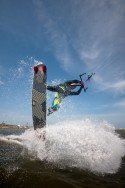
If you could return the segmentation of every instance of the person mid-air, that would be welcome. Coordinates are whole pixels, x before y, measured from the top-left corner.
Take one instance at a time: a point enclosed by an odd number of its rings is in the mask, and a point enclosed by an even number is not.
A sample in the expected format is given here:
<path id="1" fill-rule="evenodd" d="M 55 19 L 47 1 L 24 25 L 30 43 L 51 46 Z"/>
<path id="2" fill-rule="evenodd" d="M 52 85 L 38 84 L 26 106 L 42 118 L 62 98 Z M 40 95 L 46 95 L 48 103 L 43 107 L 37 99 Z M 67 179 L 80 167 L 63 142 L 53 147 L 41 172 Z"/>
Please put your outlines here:
<path id="1" fill-rule="evenodd" d="M 49 107 L 47 115 L 49 115 L 56 111 L 60 108 L 60 105 L 63 99 L 68 96 L 73 95 L 79 95 L 81 92 L 83 88 L 84 92 L 86 92 L 87 88 L 82 80 L 82 79 L 81 76 L 85 74 L 85 73 L 81 75 L 80 74 L 80 78 L 81 80 L 70 80 L 55 86 L 47 86 L 47 90 L 54 92 L 56 92 L 56 94 L 51 107 Z M 89 80 L 90 80 L 90 78 L 96 73 L 92 73 L 90 76 L 89 74 L 85 82 Z M 73 90 L 77 87 L 81 87 L 76 91 Z"/>

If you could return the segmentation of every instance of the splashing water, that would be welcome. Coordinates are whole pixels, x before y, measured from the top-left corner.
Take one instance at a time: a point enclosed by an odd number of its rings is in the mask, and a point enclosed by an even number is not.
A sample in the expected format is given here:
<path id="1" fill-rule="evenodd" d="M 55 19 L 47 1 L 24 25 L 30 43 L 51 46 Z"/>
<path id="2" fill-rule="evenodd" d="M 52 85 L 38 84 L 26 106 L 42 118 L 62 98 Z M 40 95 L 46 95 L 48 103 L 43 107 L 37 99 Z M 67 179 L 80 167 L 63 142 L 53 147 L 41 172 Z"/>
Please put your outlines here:
<path id="1" fill-rule="evenodd" d="M 61 122 L 55 125 L 47 126 L 46 131 L 46 141 L 41 141 L 33 130 L 28 130 L 20 136 L 23 141 L 24 146 L 28 148 L 31 151 L 35 153 L 37 157 L 41 160 L 45 160 L 49 162 L 57 164 L 61 167 L 74 167 L 85 170 L 88 170 L 95 173 L 102 173 L 100 174 L 109 173 L 116 173 L 120 167 L 121 159 L 125 154 L 125 141 L 118 136 L 115 132 L 115 129 L 109 125 L 105 122 L 100 123 L 95 123 L 89 120 L 84 120 L 80 121 L 76 120 L 77 121 L 71 121 Z"/>

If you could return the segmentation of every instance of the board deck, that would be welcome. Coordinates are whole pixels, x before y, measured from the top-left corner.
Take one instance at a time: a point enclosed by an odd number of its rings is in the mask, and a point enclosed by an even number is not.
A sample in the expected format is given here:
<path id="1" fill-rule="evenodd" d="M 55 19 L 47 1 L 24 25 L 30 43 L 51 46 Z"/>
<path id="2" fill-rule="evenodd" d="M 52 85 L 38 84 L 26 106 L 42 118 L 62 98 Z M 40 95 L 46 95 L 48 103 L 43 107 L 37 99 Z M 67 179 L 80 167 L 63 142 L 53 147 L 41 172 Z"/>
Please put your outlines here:
<path id="1" fill-rule="evenodd" d="M 42 64 L 37 64 L 39 65 L 34 66 L 34 76 L 33 81 L 32 98 L 32 110 L 33 124 L 35 131 L 38 128 L 42 128 L 46 126 L 46 86 L 47 72 L 46 65 Z"/>

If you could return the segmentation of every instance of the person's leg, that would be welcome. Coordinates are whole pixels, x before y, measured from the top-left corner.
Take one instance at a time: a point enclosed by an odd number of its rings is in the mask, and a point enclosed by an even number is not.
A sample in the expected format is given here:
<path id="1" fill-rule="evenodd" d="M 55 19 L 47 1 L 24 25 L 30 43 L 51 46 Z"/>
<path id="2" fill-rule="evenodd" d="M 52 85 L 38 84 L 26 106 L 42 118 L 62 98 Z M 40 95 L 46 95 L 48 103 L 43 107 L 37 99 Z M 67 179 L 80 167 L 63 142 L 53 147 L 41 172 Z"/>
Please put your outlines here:
<path id="1" fill-rule="evenodd" d="M 48 115 L 49 115 L 56 111 L 60 108 L 60 106 L 58 102 L 58 99 L 55 97 L 54 99 L 51 107 L 49 107 L 48 111 Z"/>
<path id="2" fill-rule="evenodd" d="M 60 108 L 58 99 L 55 97 L 52 104 L 51 109 L 55 111 L 56 111 Z"/>
<path id="3" fill-rule="evenodd" d="M 47 86 L 47 90 L 54 92 L 55 92 L 63 93 L 64 92 L 62 88 L 57 85 L 58 86 Z"/>
<path id="4" fill-rule="evenodd" d="M 54 92 L 57 92 L 58 90 L 58 86 L 47 86 L 47 90 Z"/>

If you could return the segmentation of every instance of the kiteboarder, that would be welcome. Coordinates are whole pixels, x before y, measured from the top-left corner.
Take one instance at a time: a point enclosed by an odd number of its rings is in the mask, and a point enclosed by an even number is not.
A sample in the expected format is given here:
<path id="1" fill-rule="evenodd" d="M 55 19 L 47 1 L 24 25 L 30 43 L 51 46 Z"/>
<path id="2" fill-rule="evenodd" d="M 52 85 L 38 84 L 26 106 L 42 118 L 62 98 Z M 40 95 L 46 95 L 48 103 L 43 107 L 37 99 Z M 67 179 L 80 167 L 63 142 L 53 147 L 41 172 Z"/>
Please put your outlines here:
<path id="1" fill-rule="evenodd" d="M 63 99 L 68 96 L 71 95 L 79 95 L 81 92 L 83 88 L 85 93 L 87 89 L 86 87 L 85 89 L 84 82 L 81 80 L 82 81 L 78 80 L 70 80 L 68 81 L 67 81 L 61 84 L 54 86 L 47 86 L 47 88 L 48 90 L 53 92 L 57 92 L 53 101 L 52 105 L 48 110 L 48 114 L 46 115 L 49 115 L 54 112 L 58 110 L 60 107 L 60 105 Z M 77 87 L 80 86 L 80 88 L 76 91 L 73 90 Z"/>

